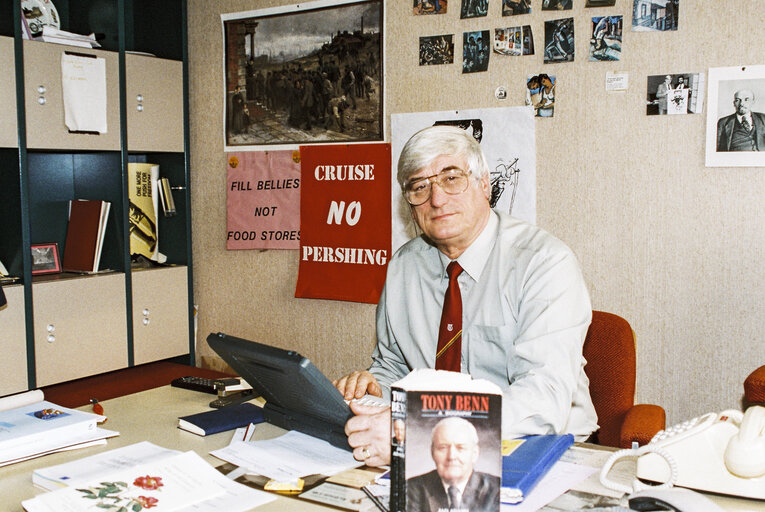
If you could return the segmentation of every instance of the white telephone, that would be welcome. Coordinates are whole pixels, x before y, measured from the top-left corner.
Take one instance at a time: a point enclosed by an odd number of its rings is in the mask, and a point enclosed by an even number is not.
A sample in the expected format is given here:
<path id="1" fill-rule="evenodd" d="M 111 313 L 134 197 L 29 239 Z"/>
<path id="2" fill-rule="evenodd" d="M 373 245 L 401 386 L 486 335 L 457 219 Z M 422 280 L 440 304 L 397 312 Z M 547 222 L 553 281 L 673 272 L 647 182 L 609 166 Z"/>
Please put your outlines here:
<path id="1" fill-rule="evenodd" d="M 765 407 L 751 406 L 744 414 L 735 410 L 727 410 L 720 413 L 709 413 L 659 432 L 644 448 L 648 448 L 648 453 L 642 454 L 637 460 L 636 476 L 641 479 L 657 482 L 668 482 L 671 475 L 670 465 L 675 465 L 675 485 L 700 490 L 765 500 Z M 650 450 L 651 446 L 660 450 Z"/>

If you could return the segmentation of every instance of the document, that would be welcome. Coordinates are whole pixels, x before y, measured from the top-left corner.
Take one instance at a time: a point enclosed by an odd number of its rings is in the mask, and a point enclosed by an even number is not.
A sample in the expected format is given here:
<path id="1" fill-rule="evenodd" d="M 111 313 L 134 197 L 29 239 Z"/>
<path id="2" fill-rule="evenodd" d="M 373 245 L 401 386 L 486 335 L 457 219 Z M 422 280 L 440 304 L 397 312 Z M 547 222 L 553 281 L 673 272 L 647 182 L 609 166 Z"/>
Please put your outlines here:
<path id="1" fill-rule="evenodd" d="M 538 510 L 590 476 L 598 471 L 597 468 L 559 461 L 552 466 L 552 467 L 535 488 L 525 497 L 523 501 L 516 504 L 501 503 L 501 512 L 532 512 Z"/>
<path id="2" fill-rule="evenodd" d="M 107 133 L 107 102 L 106 69 L 105 59 L 93 56 L 81 56 L 64 52 L 61 59 L 62 89 L 64 108 L 65 125 L 71 131 Z"/>
<path id="3" fill-rule="evenodd" d="M 240 512 L 273 500 L 268 494 L 242 485 L 228 479 L 193 452 L 187 452 L 102 474 L 92 479 L 72 481 L 72 486 L 39 495 L 22 503 L 27 512 L 82 512 L 92 510 L 110 509 L 140 510 L 147 508 L 161 512 L 209 512 L 222 510 Z"/>
<path id="4" fill-rule="evenodd" d="M 236 441 L 224 448 L 210 452 L 210 454 L 235 465 L 247 468 L 248 472 L 268 477 L 274 480 L 288 482 L 307 475 L 318 474 L 331 475 L 352 468 L 360 466 L 360 462 L 355 460 L 351 452 L 333 446 L 327 442 L 296 431 L 292 431 L 273 439 L 246 442 Z"/>

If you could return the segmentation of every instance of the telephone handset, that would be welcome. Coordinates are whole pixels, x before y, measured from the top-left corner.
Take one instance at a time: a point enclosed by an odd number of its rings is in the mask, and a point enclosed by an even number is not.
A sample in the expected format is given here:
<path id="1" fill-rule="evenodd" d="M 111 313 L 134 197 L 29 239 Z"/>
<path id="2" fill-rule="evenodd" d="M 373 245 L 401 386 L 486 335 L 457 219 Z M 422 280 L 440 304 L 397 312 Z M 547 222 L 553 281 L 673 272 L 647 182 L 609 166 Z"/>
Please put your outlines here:
<path id="1" fill-rule="evenodd" d="M 666 482 L 675 476 L 675 485 L 700 490 L 760 499 L 765 499 L 765 408 L 753 405 L 745 414 L 735 410 L 727 410 L 720 413 L 709 413 L 659 432 L 648 444 L 641 448 L 648 450 L 637 459 L 636 476 L 641 479 L 657 482 Z M 675 475 L 671 474 L 670 465 L 674 465 Z"/>

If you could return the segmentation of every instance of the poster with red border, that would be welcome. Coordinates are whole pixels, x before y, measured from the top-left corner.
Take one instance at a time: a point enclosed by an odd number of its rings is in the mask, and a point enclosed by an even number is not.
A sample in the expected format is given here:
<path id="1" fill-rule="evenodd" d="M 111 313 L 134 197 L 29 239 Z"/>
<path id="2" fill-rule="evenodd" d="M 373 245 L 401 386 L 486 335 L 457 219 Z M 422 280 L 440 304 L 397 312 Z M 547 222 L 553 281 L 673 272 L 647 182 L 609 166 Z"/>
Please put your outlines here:
<path id="1" fill-rule="evenodd" d="M 300 182 L 300 153 L 296 150 L 237 152 L 227 154 L 227 201 L 226 248 L 230 250 L 247 249 L 298 249 L 300 236 L 299 226 Z"/>
<path id="2" fill-rule="evenodd" d="M 387 263 L 391 255 L 390 144 L 348 145 L 301 146 L 301 186 L 300 261 L 295 297 L 318 298 L 370 303 L 377 303 L 384 284 Z"/>

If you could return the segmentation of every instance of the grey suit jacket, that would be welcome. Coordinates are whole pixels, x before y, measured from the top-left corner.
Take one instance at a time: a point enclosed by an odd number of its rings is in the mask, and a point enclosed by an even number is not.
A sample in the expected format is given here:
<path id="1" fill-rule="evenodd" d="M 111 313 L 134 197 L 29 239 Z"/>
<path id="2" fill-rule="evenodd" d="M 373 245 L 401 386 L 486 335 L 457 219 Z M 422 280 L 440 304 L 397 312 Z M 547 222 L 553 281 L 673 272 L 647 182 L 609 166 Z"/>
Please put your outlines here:
<path id="1" fill-rule="evenodd" d="M 717 152 L 725 152 L 730 151 L 730 145 L 736 120 L 736 114 L 731 115 L 718 119 L 717 128 Z M 755 145 L 759 151 L 765 151 L 765 114 L 757 112 L 752 112 L 752 117 L 755 133 Z"/>
<path id="2" fill-rule="evenodd" d="M 449 506 L 448 498 L 438 473 L 434 470 L 428 473 L 411 478 L 407 482 L 406 508 L 408 512 L 437 512 L 441 510 L 448 510 Z M 474 471 L 469 479 L 462 496 L 462 506 L 460 510 L 469 510 L 469 512 L 494 512 L 499 510 L 500 477 Z"/>

